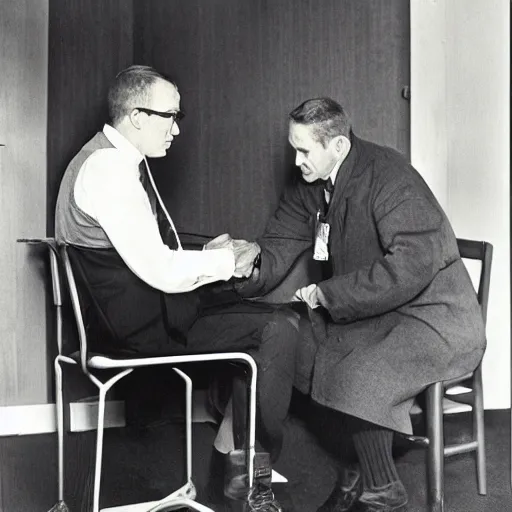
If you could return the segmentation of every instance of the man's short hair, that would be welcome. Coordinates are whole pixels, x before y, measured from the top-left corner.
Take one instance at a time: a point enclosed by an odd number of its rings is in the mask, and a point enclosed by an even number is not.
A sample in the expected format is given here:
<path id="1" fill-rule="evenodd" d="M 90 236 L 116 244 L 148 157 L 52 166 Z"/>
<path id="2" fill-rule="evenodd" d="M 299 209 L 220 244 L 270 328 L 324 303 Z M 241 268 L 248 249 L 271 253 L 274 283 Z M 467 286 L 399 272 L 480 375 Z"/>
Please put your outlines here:
<path id="1" fill-rule="evenodd" d="M 307 125 L 313 125 L 314 138 L 325 147 L 332 138 L 342 135 L 350 139 L 351 123 L 348 114 L 340 104 L 329 98 L 323 97 L 307 100 L 293 110 L 290 114 L 290 119 L 297 123 Z"/>
<path id="2" fill-rule="evenodd" d="M 109 115 L 111 123 L 115 124 L 137 107 L 147 106 L 150 100 L 151 87 L 157 80 L 161 79 L 171 83 L 177 88 L 175 82 L 168 77 L 160 73 L 150 66 L 137 65 L 133 65 L 118 73 L 108 92 L 108 103 Z"/>

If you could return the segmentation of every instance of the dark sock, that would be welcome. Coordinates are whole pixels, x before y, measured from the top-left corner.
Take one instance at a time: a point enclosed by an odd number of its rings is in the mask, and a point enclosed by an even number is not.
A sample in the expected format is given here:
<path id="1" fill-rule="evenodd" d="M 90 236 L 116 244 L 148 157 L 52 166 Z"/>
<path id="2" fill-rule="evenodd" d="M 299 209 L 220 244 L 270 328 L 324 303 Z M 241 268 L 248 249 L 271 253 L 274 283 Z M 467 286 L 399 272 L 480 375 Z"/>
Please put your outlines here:
<path id="1" fill-rule="evenodd" d="M 352 434 L 355 449 L 357 453 L 363 478 L 363 485 L 365 489 L 369 489 L 382 487 L 399 480 L 399 476 L 392 455 L 392 451 L 393 431 L 368 424 L 370 426 Z"/>

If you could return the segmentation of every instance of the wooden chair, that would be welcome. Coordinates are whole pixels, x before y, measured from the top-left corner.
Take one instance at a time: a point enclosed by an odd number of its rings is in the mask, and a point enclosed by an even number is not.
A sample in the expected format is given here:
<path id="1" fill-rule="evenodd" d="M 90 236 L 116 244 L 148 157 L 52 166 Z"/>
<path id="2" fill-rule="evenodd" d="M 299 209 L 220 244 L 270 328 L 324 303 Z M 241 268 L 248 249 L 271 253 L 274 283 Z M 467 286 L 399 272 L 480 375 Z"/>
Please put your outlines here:
<path id="1" fill-rule="evenodd" d="M 462 377 L 430 385 L 426 390 L 426 409 L 425 413 L 426 429 L 426 436 L 409 436 L 410 440 L 419 443 L 428 448 L 427 462 L 429 507 L 431 512 L 444 512 L 444 458 L 452 455 L 476 451 L 477 481 L 478 494 L 486 495 L 486 473 L 482 370 L 481 363 L 473 372 Z M 473 437 L 472 441 L 451 445 L 445 445 L 444 441 L 443 420 L 445 398 L 458 403 L 471 405 L 473 416 Z M 463 259 L 479 260 L 481 262 L 479 282 L 477 292 L 478 301 L 481 307 L 484 322 L 486 322 L 493 248 L 489 242 L 457 239 L 460 254 Z M 449 394 L 455 386 L 461 386 L 469 391 L 460 394 Z"/>
<path id="2" fill-rule="evenodd" d="M 409 439 L 428 448 L 428 495 L 431 512 L 444 512 L 444 457 L 476 450 L 478 493 L 486 495 L 486 477 L 482 369 L 480 364 L 475 371 L 460 378 L 433 384 L 426 389 L 426 436 L 409 436 Z M 473 414 L 473 441 L 448 446 L 444 445 L 443 420 L 445 397 L 452 401 L 472 406 Z M 477 298 L 482 310 L 484 321 L 486 322 L 493 248 L 488 242 L 457 239 L 460 254 L 463 259 L 477 260 L 481 262 Z M 315 281 L 319 276 L 320 268 L 312 259 L 310 254 L 305 253 L 298 260 L 284 282 L 276 290 L 264 297 L 266 302 L 288 302 L 296 289 Z M 470 390 L 466 393 L 454 395 L 449 393 L 457 386 L 461 386 Z"/>

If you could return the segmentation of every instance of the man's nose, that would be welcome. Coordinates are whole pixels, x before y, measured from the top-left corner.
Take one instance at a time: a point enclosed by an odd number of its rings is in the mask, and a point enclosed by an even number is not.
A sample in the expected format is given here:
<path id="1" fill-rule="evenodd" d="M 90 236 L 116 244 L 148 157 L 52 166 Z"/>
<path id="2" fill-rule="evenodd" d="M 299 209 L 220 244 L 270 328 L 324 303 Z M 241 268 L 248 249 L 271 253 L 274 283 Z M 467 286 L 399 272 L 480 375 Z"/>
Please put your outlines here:
<path id="1" fill-rule="evenodd" d="M 180 132 L 180 130 L 177 122 L 175 121 L 174 121 L 171 129 L 171 133 L 173 136 L 177 136 Z"/>
<path id="2" fill-rule="evenodd" d="M 295 165 L 299 167 L 301 166 L 304 161 L 304 157 L 300 152 L 296 152 Z"/>

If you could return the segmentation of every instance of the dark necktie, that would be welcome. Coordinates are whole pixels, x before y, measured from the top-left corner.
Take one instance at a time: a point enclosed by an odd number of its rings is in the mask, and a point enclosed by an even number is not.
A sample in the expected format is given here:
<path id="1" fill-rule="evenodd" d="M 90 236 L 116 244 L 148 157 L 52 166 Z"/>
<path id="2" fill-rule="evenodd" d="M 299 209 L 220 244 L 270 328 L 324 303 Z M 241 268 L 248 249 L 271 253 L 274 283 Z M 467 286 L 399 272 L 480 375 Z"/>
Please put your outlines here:
<path id="1" fill-rule="evenodd" d="M 153 213 L 157 215 L 157 199 L 154 191 L 150 181 L 146 165 L 143 159 L 139 165 L 139 171 L 140 175 L 139 178 L 142 185 L 149 199 Z"/>
<path id="2" fill-rule="evenodd" d="M 139 165 L 140 181 L 148 197 L 153 213 L 156 217 L 160 233 L 163 241 L 170 249 L 178 249 L 178 243 L 173 229 L 169 222 L 165 213 L 159 202 L 150 180 L 147 168 L 144 160 L 143 159 Z"/>
<path id="3" fill-rule="evenodd" d="M 326 213 L 328 209 L 330 202 L 331 202 L 334 190 L 334 185 L 330 177 L 329 179 L 325 181 L 324 186 L 324 190 L 325 210 Z"/>
<path id="4" fill-rule="evenodd" d="M 332 201 L 334 190 L 334 184 L 330 178 L 325 181 L 323 190 L 324 196 L 325 207 L 324 211 L 324 215 L 328 213 L 329 206 Z M 333 272 L 331 255 L 329 255 L 329 260 L 322 262 L 322 272 L 324 279 L 328 279 L 333 276 Z M 330 248 L 329 251 L 330 254 Z"/>

